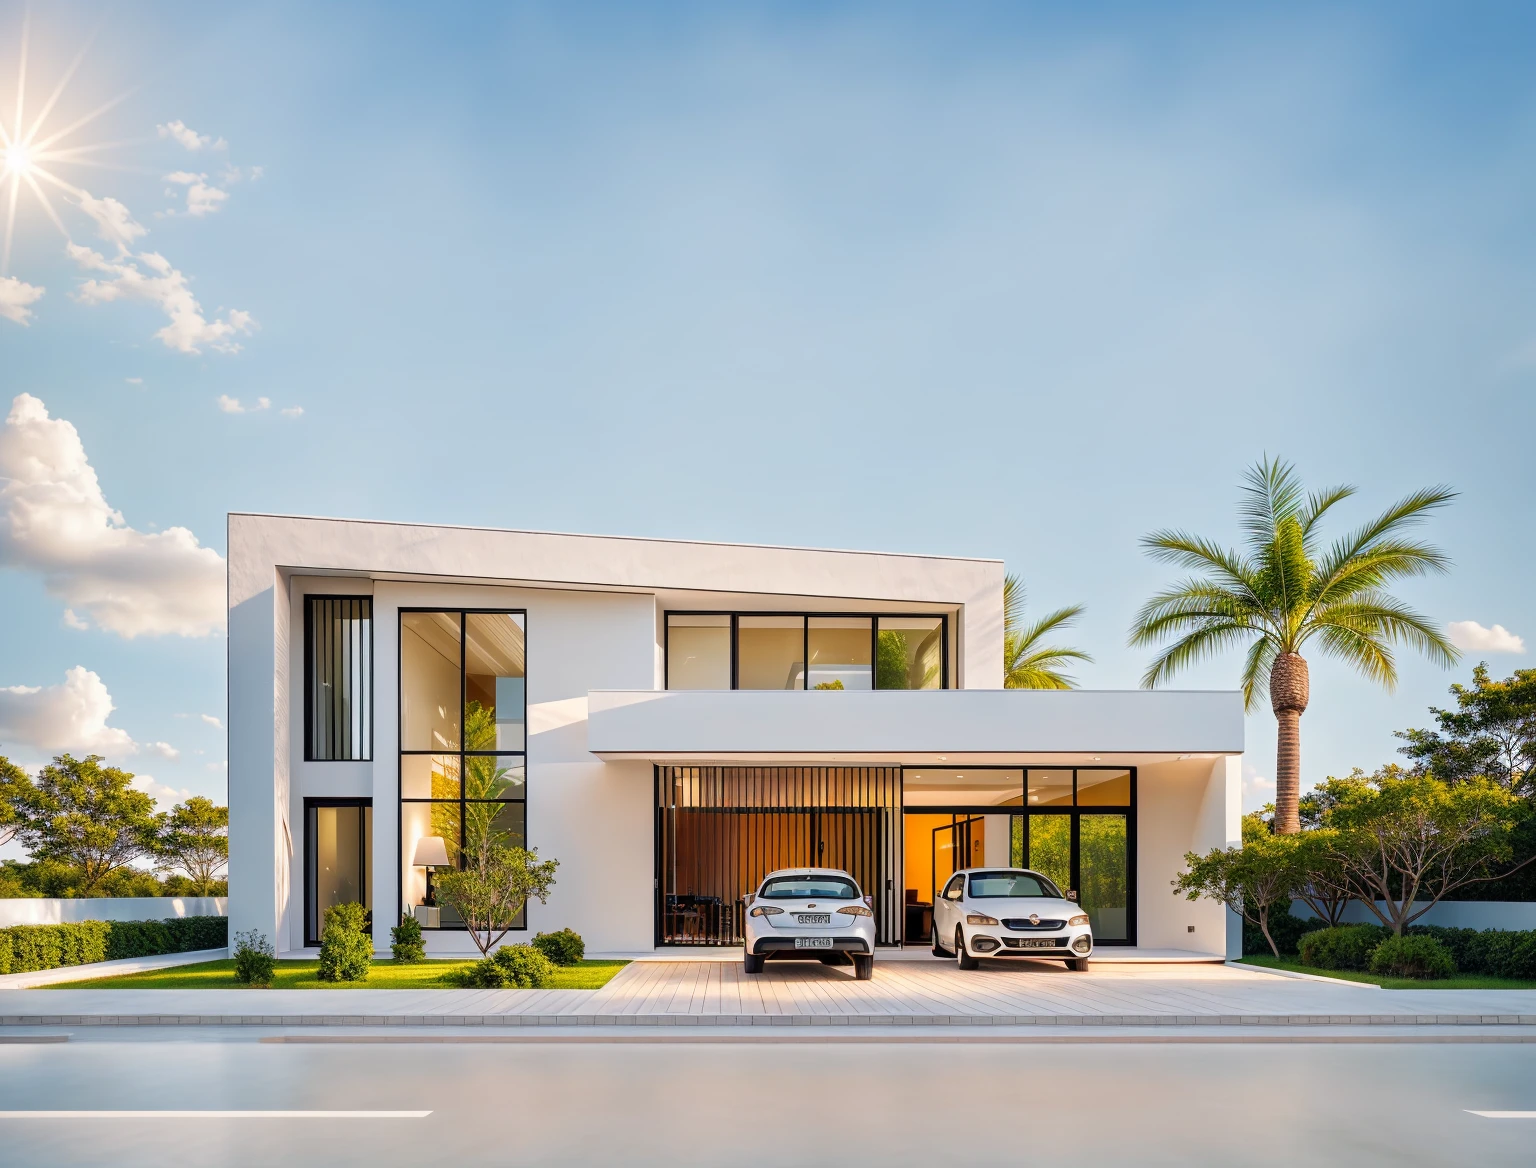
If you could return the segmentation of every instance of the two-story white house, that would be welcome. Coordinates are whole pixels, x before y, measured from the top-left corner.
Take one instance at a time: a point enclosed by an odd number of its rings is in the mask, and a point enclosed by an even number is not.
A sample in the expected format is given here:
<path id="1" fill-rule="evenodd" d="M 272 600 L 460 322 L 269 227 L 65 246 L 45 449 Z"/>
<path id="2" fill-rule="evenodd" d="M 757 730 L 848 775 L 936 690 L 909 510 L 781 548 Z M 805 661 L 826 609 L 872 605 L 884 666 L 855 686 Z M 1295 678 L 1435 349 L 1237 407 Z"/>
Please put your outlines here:
<path id="1" fill-rule="evenodd" d="M 882 944 L 927 944 L 935 891 L 957 867 L 1027 865 L 1075 891 L 1093 920 L 1099 953 L 1177 949 L 1220 959 L 1237 943 L 1224 908 L 1171 894 L 1184 854 L 1238 841 L 1243 712 L 1237 692 L 1002 690 L 1002 563 L 988 560 L 238 514 L 229 516 L 228 711 L 232 929 L 260 929 L 285 953 L 316 943 L 324 908 L 344 900 L 369 905 L 379 949 L 403 912 L 422 920 L 431 954 L 470 950 L 461 922 L 432 895 L 433 873 L 457 862 L 465 835 L 489 828 L 561 862 L 550 902 L 526 909 L 527 932 L 574 927 L 594 954 L 741 943 L 741 898 L 769 869 L 814 864 L 849 869 L 874 897 Z"/>

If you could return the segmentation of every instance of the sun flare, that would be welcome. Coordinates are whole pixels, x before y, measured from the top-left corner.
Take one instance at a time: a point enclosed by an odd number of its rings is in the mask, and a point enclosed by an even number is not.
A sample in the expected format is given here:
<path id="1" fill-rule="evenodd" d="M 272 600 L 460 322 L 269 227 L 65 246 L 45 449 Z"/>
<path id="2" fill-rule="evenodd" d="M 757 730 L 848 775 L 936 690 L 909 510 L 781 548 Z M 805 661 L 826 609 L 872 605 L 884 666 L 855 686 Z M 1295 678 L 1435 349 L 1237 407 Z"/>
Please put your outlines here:
<path id="1" fill-rule="evenodd" d="M 18 205 L 23 187 L 33 196 L 48 218 L 68 239 L 68 233 L 43 183 L 78 201 L 87 193 L 53 172 L 59 166 L 92 166 L 120 169 L 91 156 L 124 144 L 120 143 L 80 144 L 74 135 L 124 99 L 126 93 L 57 129 L 59 118 L 49 121 L 85 56 L 89 40 L 35 114 L 28 106 L 27 78 L 29 18 L 23 18 L 13 112 L 0 111 L 0 212 L 4 218 L 3 244 L 0 248 L 0 277 L 7 275 L 16 225 Z"/>

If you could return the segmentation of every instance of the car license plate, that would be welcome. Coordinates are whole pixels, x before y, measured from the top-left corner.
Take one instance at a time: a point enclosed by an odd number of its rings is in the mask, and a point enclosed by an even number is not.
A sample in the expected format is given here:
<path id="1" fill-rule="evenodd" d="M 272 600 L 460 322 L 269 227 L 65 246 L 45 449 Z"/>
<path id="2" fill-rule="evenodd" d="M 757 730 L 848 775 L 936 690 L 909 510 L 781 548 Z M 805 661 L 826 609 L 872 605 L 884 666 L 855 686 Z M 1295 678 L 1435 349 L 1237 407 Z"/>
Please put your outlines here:
<path id="1" fill-rule="evenodd" d="M 830 938 L 803 938 L 795 938 L 795 949 L 831 949 L 834 941 Z"/>
<path id="2" fill-rule="evenodd" d="M 1060 947 L 1061 941 L 1050 939 L 1024 939 L 1019 942 L 1021 948 L 1055 948 Z"/>
<path id="3" fill-rule="evenodd" d="M 796 919 L 798 924 L 803 925 L 831 925 L 831 918 L 830 914 L 815 913 L 803 913 L 797 915 Z"/>

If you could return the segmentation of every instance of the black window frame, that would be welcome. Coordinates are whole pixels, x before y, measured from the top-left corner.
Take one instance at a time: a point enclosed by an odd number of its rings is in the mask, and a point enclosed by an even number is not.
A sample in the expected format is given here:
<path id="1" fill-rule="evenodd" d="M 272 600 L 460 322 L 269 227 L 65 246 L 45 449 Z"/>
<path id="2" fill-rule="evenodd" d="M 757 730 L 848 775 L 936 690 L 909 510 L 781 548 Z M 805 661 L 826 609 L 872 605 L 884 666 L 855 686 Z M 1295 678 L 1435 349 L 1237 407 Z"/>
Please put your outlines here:
<path id="1" fill-rule="evenodd" d="M 407 804 L 456 804 L 459 809 L 459 858 L 462 863 L 463 836 L 467 804 L 521 805 L 523 809 L 523 846 L 527 848 L 530 837 L 527 792 L 530 777 L 527 756 L 528 734 L 528 617 L 526 608 L 506 607 L 465 607 L 448 605 L 405 606 L 396 610 L 397 775 L 396 804 L 400 810 Z M 467 663 L 466 640 L 467 618 L 474 614 L 518 616 L 522 618 L 524 663 L 523 708 L 523 751 L 491 751 L 466 749 L 464 726 L 464 708 L 467 689 Z M 403 655 L 400 650 L 404 619 L 408 615 L 422 613 L 453 613 L 459 616 L 459 743 L 455 750 L 406 750 L 403 746 Z M 459 796 L 457 800 L 408 797 L 403 796 L 403 770 L 406 757 L 451 756 L 458 760 Z M 516 799 L 467 799 L 464 793 L 468 759 L 477 757 L 519 759 L 523 773 L 522 796 Z M 407 908 L 404 897 L 404 810 L 397 814 L 397 901 L 403 914 Z M 429 932 L 468 932 L 467 926 L 461 923 L 422 927 Z M 526 905 L 511 931 L 526 932 L 528 928 Z"/>
<path id="2" fill-rule="evenodd" d="M 364 594 L 305 593 L 302 597 L 303 604 L 304 670 L 304 707 L 303 758 L 305 762 L 374 762 L 375 630 L 373 596 Z M 360 757 L 316 757 L 314 745 L 315 690 L 316 676 L 315 643 L 315 614 L 317 602 L 359 602 L 365 607 L 367 627 L 368 655 L 366 692 L 363 696 L 366 731 L 361 735 L 364 753 Z"/>
<path id="3" fill-rule="evenodd" d="M 867 619 L 871 620 L 871 691 L 879 690 L 877 674 L 879 625 L 881 619 L 940 619 L 941 676 L 939 690 L 953 689 L 950 644 L 950 614 L 929 612 L 814 611 L 800 610 L 665 610 L 663 614 L 663 690 L 670 690 L 670 618 L 674 616 L 724 616 L 730 618 L 730 690 L 739 691 L 739 641 L 740 619 L 744 617 L 793 617 L 802 619 L 802 659 L 804 674 L 801 687 L 795 690 L 754 692 L 808 692 L 810 667 L 809 652 L 809 618 L 836 618 Z M 887 691 L 892 692 L 924 692 L 920 691 Z"/>

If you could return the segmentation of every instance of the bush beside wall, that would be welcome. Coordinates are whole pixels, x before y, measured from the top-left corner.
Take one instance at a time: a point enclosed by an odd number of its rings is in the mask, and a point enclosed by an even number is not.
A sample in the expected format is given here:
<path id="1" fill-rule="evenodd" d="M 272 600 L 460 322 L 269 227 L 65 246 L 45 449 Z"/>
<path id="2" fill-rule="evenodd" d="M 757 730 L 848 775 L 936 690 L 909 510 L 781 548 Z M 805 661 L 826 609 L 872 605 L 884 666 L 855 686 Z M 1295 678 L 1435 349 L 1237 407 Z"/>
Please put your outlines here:
<path id="1" fill-rule="evenodd" d="M 1326 923 L 1314 917 L 1300 918 L 1288 911 L 1272 915 L 1268 921 L 1271 934 L 1282 956 L 1293 956 L 1298 953 L 1300 941 L 1306 934 L 1322 929 Z M 1271 955 L 1271 950 L 1259 928 L 1245 920 L 1243 924 L 1243 955 Z"/>
<path id="2" fill-rule="evenodd" d="M 41 925 L 18 925 L 0 929 L 0 974 L 30 972 L 137 956 L 152 956 L 228 946 L 228 922 L 226 917 L 193 917 L 151 921 L 94 921 Z"/>

